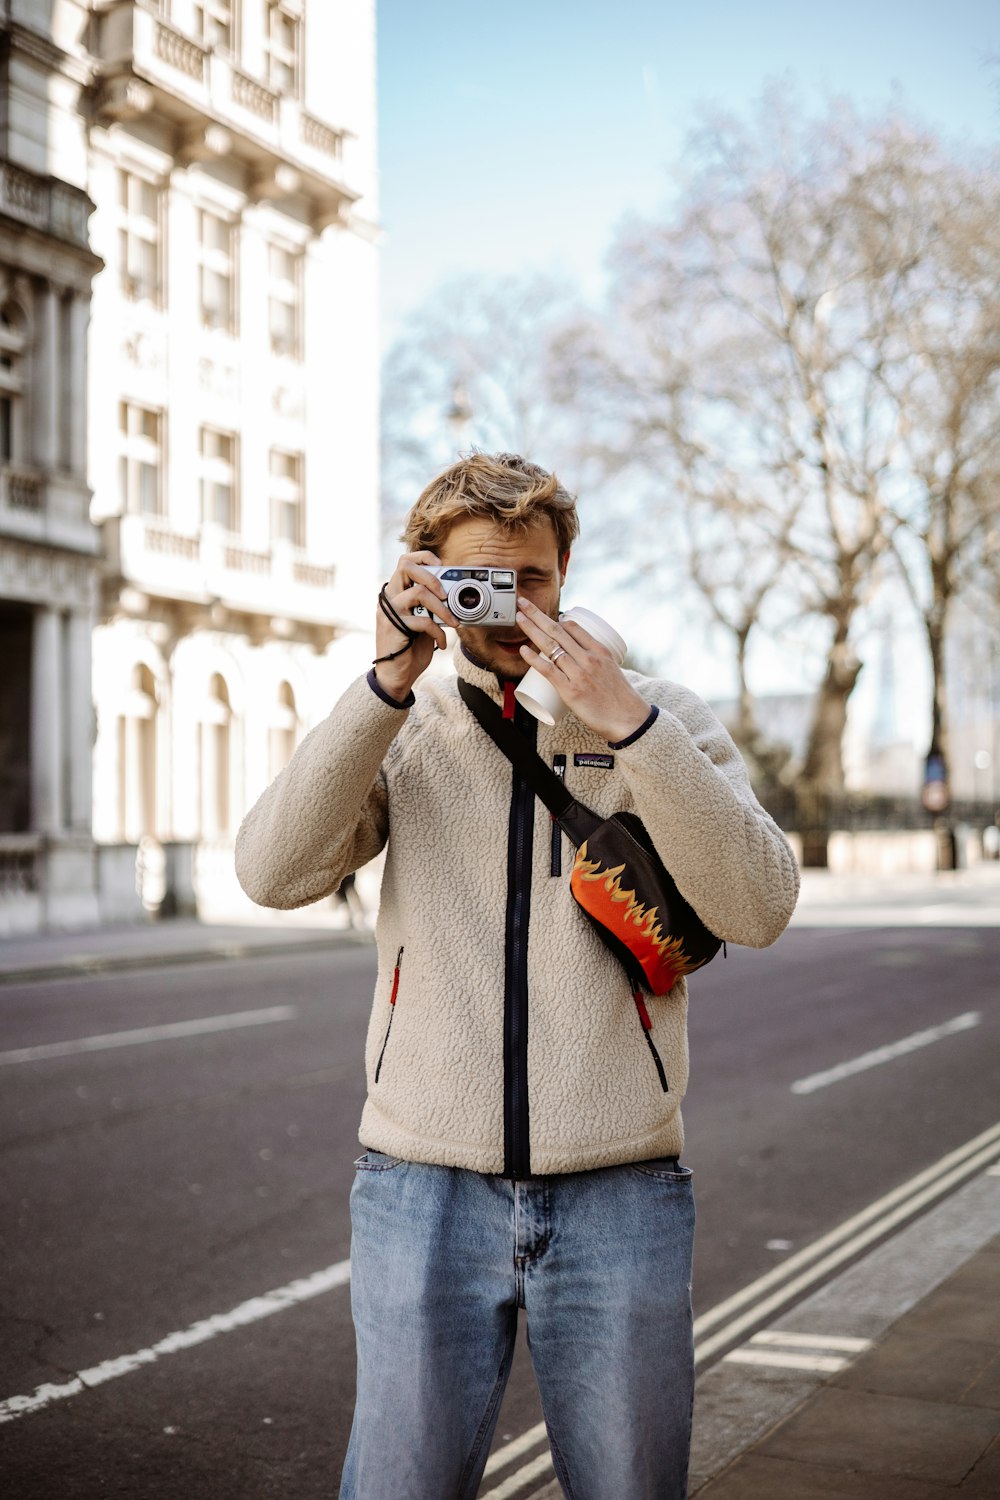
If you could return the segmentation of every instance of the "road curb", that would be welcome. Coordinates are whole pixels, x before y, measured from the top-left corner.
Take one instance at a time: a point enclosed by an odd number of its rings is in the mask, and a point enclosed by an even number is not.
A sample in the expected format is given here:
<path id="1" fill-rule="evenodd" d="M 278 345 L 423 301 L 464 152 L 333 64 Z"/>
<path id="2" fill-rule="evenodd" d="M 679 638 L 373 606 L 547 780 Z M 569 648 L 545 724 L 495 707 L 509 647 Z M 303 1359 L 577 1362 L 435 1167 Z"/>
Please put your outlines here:
<path id="1" fill-rule="evenodd" d="M 106 974 L 217 961 L 241 961 L 248 958 L 281 956 L 309 951 L 322 951 L 345 947 L 369 947 L 375 944 L 371 934 L 352 932 L 332 932 L 328 935 L 294 941 L 238 943 L 226 942 L 203 948 L 147 953 L 82 955 L 54 962 L 27 965 L 0 970 L 0 986 L 35 982 L 68 977 L 88 978 Z"/>

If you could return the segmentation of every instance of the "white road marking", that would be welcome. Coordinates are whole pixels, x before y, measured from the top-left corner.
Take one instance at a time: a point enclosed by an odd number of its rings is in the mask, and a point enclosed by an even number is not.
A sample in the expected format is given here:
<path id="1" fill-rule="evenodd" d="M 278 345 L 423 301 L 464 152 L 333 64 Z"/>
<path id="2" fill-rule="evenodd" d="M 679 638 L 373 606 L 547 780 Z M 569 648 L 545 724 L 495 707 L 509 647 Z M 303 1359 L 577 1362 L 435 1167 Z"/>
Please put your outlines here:
<path id="1" fill-rule="evenodd" d="M 547 1436 L 544 1421 L 506 1444 L 490 1456 L 484 1470 L 484 1479 L 504 1468 L 531 1449 L 543 1438 Z"/>
<path id="2" fill-rule="evenodd" d="M 790 1348 L 820 1349 L 833 1350 L 848 1353 L 861 1353 L 871 1347 L 872 1341 L 865 1338 L 850 1336 L 815 1335 L 769 1329 L 757 1332 L 749 1339 L 751 1344 L 767 1346 L 780 1346 Z"/>
<path id="3" fill-rule="evenodd" d="M 196 1019 L 29 1047 L 0 1053 L 0 1065 L 8 1065 L 178 1038 L 287 1020 L 297 1015 L 296 1007 L 286 1005 Z"/>
<path id="4" fill-rule="evenodd" d="M 856 1356 L 873 1346 L 870 1339 L 850 1336 L 816 1335 L 768 1329 L 755 1333 L 746 1344 L 729 1352 L 724 1358 L 724 1362 L 763 1367 L 795 1369 L 816 1373 L 835 1373 L 847 1367 Z"/>
<path id="5" fill-rule="evenodd" d="M 953 1190 L 962 1181 L 1000 1156 L 1000 1123 L 920 1173 L 695 1321 L 696 1365 L 744 1330 L 824 1277 L 840 1263 L 933 1200 Z M 246 1325 L 350 1282 L 350 1261 L 345 1261 L 244 1303 L 227 1313 L 206 1318 L 133 1354 L 105 1361 L 61 1385 L 44 1384 L 32 1393 L 0 1401 L 0 1423 L 10 1421 L 145 1366 L 165 1356 Z M 546 1450 L 484 1495 L 484 1500 L 507 1500 L 530 1482 L 551 1472 L 551 1456 Z M 490 1458 L 485 1473 L 495 1473 L 546 1436 L 542 1422 Z M 757 1298 L 812 1259 L 817 1263 L 762 1300 Z M 701 1336 L 749 1303 L 757 1303 L 709 1339 Z M 817 1260 L 827 1248 L 839 1244 L 839 1248 Z M 782 1335 L 782 1341 L 788 1346 L 794 1335 Z M 823 1347 L 816 1338 L 810 1337 L 811 1347 Z M 756 1343 L 767 1344 L 758 1334 Z"/>
<path id="6" fill-rule="evenodd" d="M 61 1385 L 44 1384 L 29 1395 L 14 1396 L 0 1403 L 0 1423 L 7 1422 L 150 1364 L 165 1356 L 207 1341 L 219 1335 L 248 1325 L 347 1283 L 350 1279 L 350 1260 L 337 1263 L 325 1269 L 240 1304 L 226 1313 L 210 1316 L 133 1353 L 104 1361 L 100 1365 L 78 1372 L 75 1378 Z"/>
<path id="7" fill-rule="evenodd" d="M 792 1083 L 791 1092 L 798 1094 L 808 1094 L 860 1072 L 880 1065 L 936 1042 L 943 1038 L 975 1027 L 980 1023 L 981 1014 L 975 1011 L 962 1014 L 945 1023 L 913 1034 L 896 1042 L 876 1049 L 844 1063 Z"/>
<path id="8" fill-rule="evenodd" d="M 997 1124 L 913 1177 L 761 1277 L 694 1321 L 696 1367 L 769 1313 L 785 1305 L 896 1224 L 954 1188 L 1000 1155 L 1000 1124 Z M 528 1481 L 525 1470 L 516 1472 L 506 1484 L 517 1482 L 515 1489 L 482 1491 L 482 1500 L 502 1500 Z M 537 1424 L 522 1439 L 527 1447 L 546 1434 L 544 1424 Z M 531 1478 L 547 1470 L 531 1464 Z M 711 1337 L 704 1336 L 721 1323 L 723 1327 Z"/>
<path id="9" fill-rule="evenodd" d="M 550 1453 L 546 1451 L 525 1465 L 494 1488 L 483 1494 L 483 1500 L 488 1496 L 490 1500 L 506 1500 L 515 1495 L 534 1479 L 540 1478 L 553 1472 Z M 545 1433 L 544 1424 L 539 1424 L 541 1432 Z"/>
<path id="10" fill-rule="evenodd" d="M 1000 1128 L 997 1124 L 887 1194 L 695 1321 L 696 1363 L 701 1363 L 764 1318 L 807 1290 L 894 1227 L 938 1199 L 951 1193 L 961 1182 L 992 1164 L 1000 1153 Z M 710 1337 L 703 1336 L 719 1324 L 725 1325 Z M 738 1314 L 730 1323 L 725 1322 L 734 1312 Z M 792 1275 L 802 1266 L 802 1274 Z"/>
<path id="11" fill-rule="evenodd" d="M 746 1345 L 732 1351 L 724 1357 L 724 1362 L 756 1366 L 792 1369 L 820 1373 L 836 1373 L 847 1367 L 851 1361 L 844 1356 L 814 1355 L 803 1353 L 788 1353 L 777 1350 L 753 1349 Z"/>

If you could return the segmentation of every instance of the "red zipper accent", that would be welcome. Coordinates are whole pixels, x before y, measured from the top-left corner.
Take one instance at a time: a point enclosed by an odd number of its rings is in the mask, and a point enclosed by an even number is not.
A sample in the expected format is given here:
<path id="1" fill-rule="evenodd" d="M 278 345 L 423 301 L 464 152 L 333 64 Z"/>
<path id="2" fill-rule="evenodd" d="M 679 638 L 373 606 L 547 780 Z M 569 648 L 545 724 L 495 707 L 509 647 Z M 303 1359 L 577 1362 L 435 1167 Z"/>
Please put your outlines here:
<path id="1" fill-rule="evenodd" d="M 403 946 L 399 947 L 393 975 L 393 982 L 390 997 L 390 1003 L 391 1007 L 389 1020 L 376 1068 L 374 1082 L 378 1083 L 387 1044 L 391 1030 L 400 978 L 401 959 L 404 951 Z"/>
<path id="2" fill-rule="evenodd" d="M 393 983 L 390 998 L 390 1005 L 395 1006 L 400 979 L 401 958 L 404 951 L 402 945 L 398 951 L 396 963 L 394 970 Z"/>
<path id="3" fill-rule="evenodd" d="M 506 681 L 504 684 L 504 700 L 502 717 L 505 719 L 513 720 L 515 716 L 515 705 L 516 701 L 514 696 L 516 688 L 514 681 Z"/>
<path id="4" fill-rule="evenodd" d="M 651 1031 L 652 1023 L 647 1009 L 645 1005 L 641 990 L 637 988 L 633 992 L 633 996 L 643 1027 L 647 1032 Z"/>

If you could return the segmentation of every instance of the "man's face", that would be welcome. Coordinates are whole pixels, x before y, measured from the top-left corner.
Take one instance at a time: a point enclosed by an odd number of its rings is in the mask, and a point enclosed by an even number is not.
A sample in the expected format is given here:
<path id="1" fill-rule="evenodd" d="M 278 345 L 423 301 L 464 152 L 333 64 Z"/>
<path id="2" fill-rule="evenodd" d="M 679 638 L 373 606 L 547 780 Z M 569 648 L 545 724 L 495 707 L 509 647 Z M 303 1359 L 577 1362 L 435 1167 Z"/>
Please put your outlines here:
<path id="1" fill-rule="evenodd" d="M 543 516 L 523 532 L 510 532 L 496 523 L 478 517 L 467 517 L 455 522 L 436 551 L 442 563 L 448 565 L 505 567 L 517 570 L 517 590 L 553 619 L 558 617 L 561 586 L 564 580 L 566 558 L 560 558 L 554 526 L 547 516 Z M 528 639 L 518 625 L 502 630 L 470 626 L 458 628 L 457 633 L 462 644 L 477 661 L 506 678 L 520 678 L 529 670 L 528 665 L 520 654 L 519 646 Z"/>

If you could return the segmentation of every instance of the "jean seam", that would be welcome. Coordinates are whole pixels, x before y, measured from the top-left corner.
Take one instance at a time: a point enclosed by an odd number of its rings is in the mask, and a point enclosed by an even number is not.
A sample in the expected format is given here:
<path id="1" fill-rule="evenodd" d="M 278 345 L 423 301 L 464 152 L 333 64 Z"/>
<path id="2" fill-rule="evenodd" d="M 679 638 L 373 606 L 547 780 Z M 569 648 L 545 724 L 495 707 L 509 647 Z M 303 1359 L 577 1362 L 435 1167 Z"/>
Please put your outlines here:
<path id="1" fill-rule="evenodd" d="M 491 1418 L 505 1390 L 511 1367 L 516 1337 L 517 1307 L 510 1309 L 508 1320 L 508 1339 L 500 1369 L 493 1389 L 487 1402 L 485 1411 L 460 1479 L 459 1490 L 459 1500 L 475 1500 L 475 1496 L 466 1492 L 470 1475 L 474 1472 L 485 1435 L 489 1429 Z"/>
<path id="2" fill-rule="evenodd" d="M 575 1492 L 569 1477 L 566 1461 L 547 1419 L 546 1425 L 550 1447 L 555 1468 L 561 1485 L 565 1493 L 566 1500 L 575 1500 Z"/>

